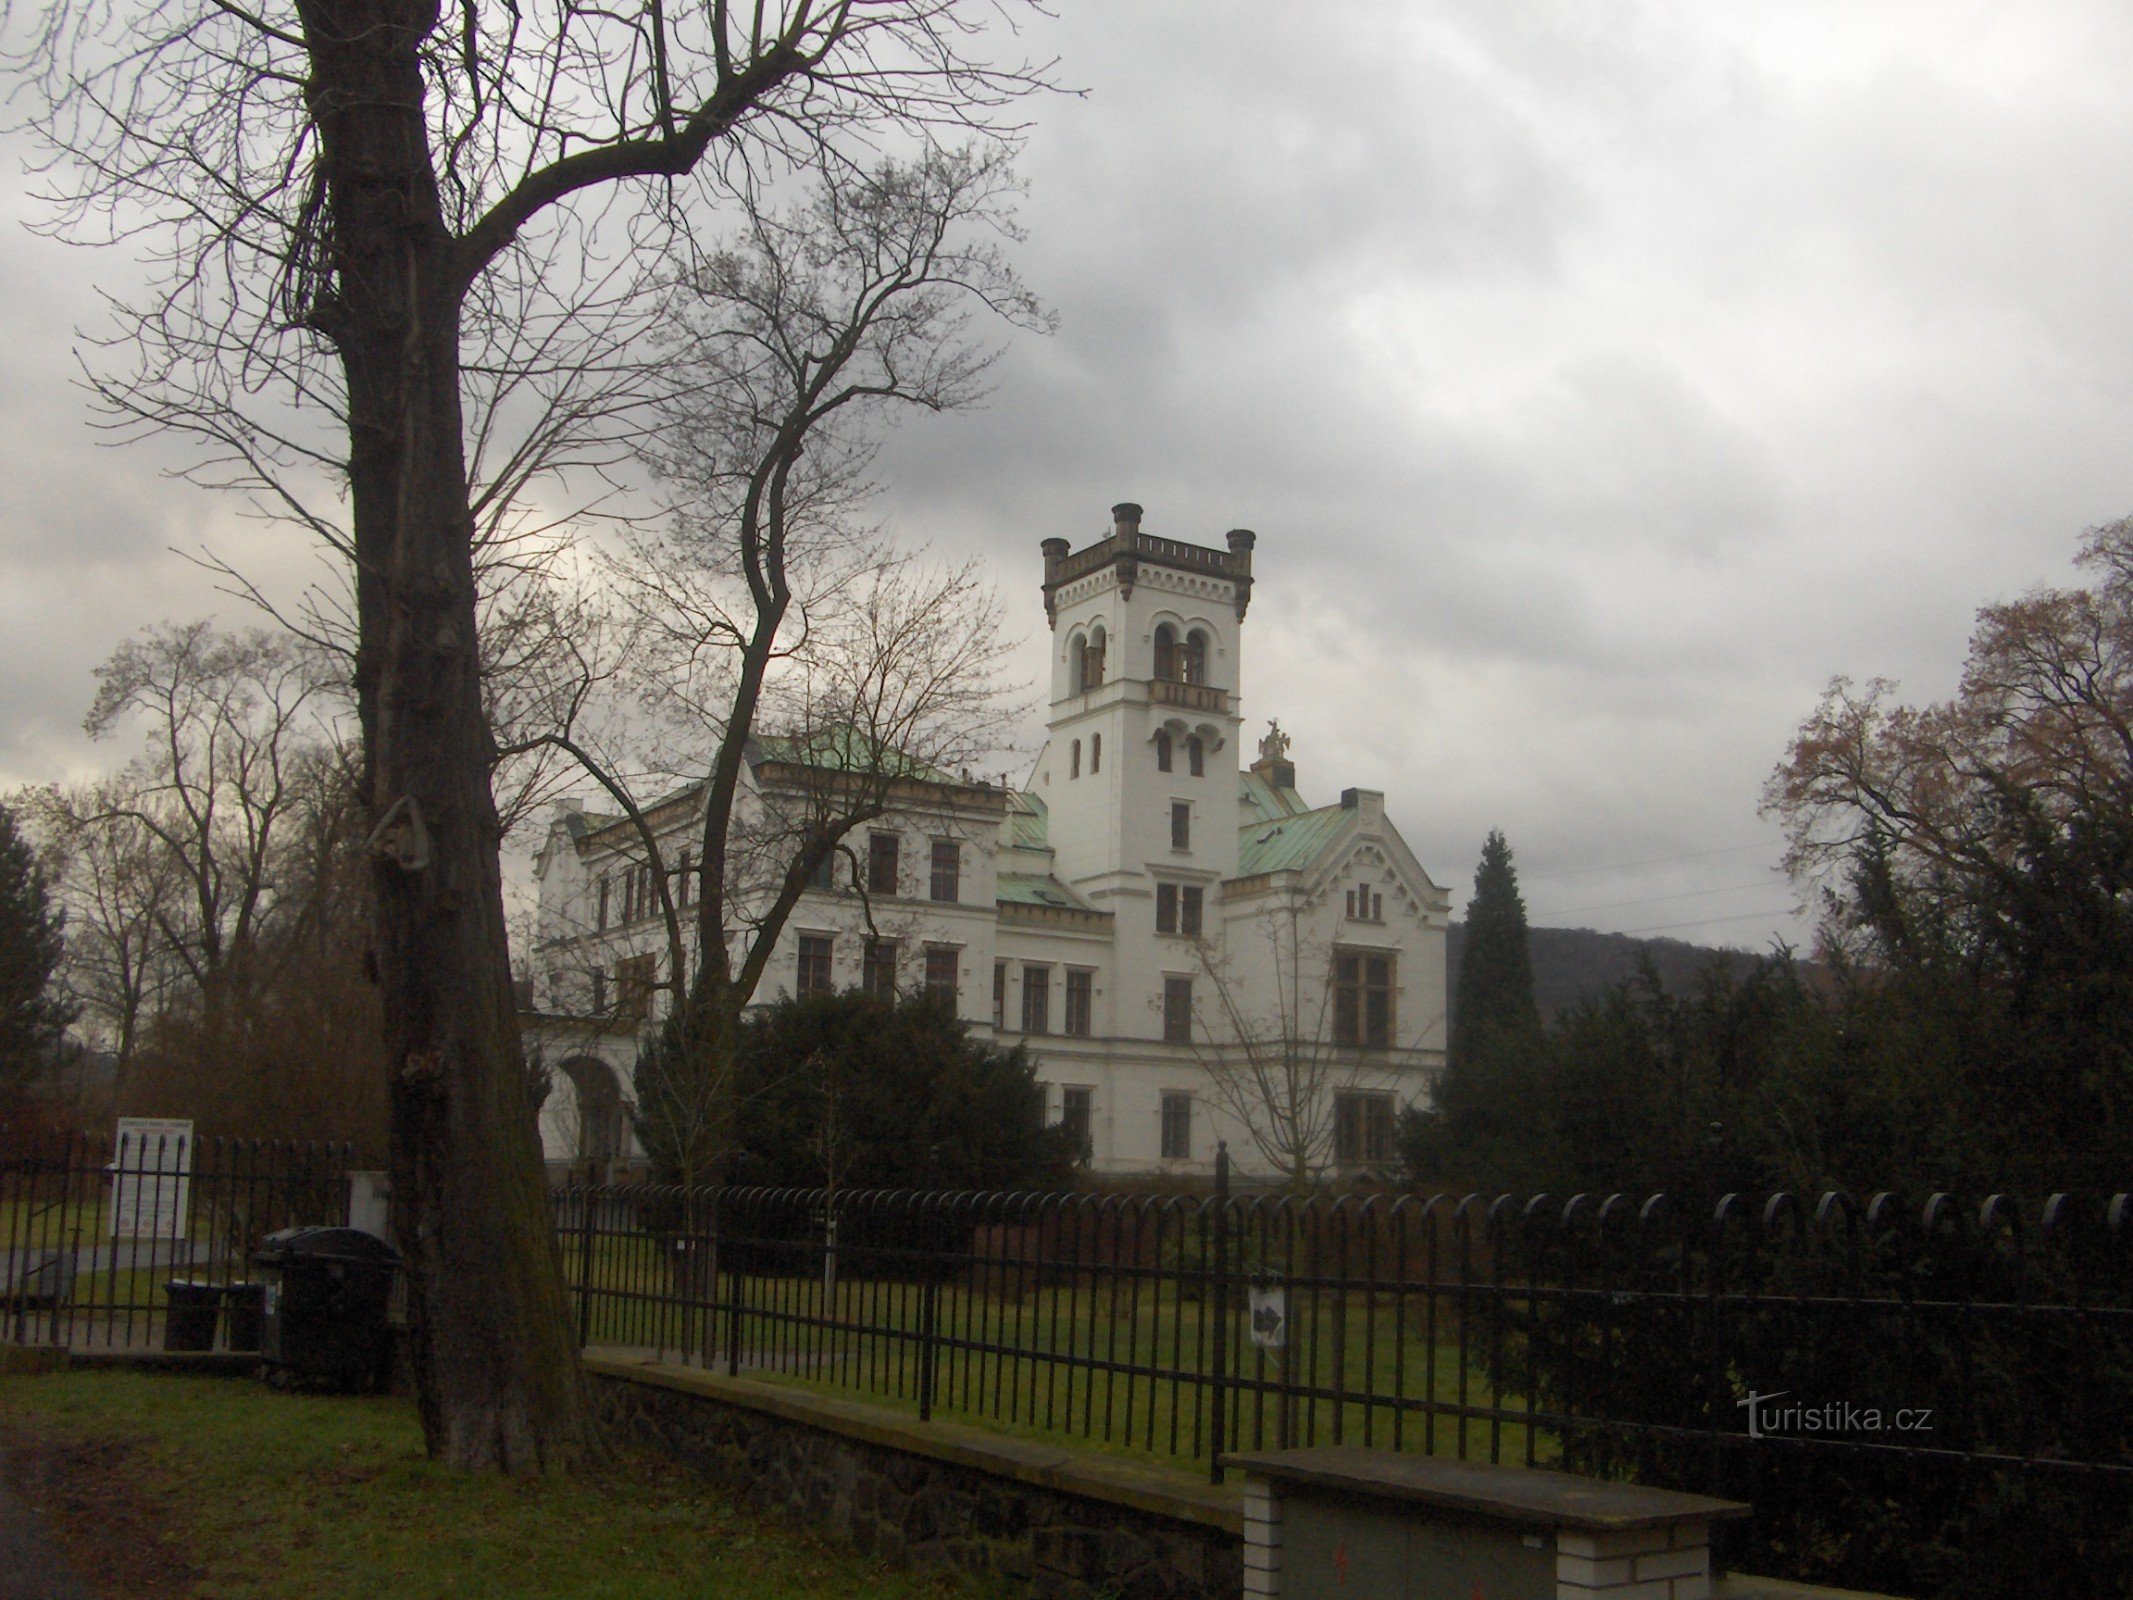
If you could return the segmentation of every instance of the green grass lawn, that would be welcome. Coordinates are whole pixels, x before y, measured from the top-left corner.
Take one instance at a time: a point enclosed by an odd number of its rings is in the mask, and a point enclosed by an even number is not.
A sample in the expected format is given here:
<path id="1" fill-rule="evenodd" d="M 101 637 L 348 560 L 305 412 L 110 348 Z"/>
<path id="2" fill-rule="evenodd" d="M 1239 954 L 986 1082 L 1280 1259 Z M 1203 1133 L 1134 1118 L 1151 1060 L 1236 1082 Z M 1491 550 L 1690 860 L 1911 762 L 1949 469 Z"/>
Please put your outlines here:
<path id="1" fill-rule="evenodd" d="M 9 1381 L 0 1392 L 0 1424 L 18 1461 L 58 1450 L 71 1461 L 101 1461 L 150 1514 L 149 1527 L 167 1544 L 168 1570 L 187 1573 L 189 1585 L 148 1591 L 240 1600 L 425 1600 L 849 1600 L 856 1596 L 973 1600 L 984 1592 L 935 1575 L 895 1570 L 832 1548 L 792 1525 L 746 1513 L 672 1467 L 632 1456 L 575 1478 L 526 1482 L 462 1475 L 426 1461 L 412 1407 L 402 1399 L 288 1396 L 247 1381 L 76 1371 Z"/>

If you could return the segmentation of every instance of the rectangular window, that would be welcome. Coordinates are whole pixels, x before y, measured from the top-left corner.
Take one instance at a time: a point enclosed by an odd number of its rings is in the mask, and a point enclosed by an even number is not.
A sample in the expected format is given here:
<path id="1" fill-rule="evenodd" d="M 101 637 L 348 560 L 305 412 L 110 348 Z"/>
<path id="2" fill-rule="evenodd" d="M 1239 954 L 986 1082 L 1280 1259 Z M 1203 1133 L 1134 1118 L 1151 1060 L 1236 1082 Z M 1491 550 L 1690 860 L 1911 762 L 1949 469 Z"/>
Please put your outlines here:
<path id="1" fill-rule="evenodd" d="M 1171 841 L 1174 849 L 1190 849 L 1191 819 L 1191 807 L 1189 802 L 1173 802 L 1171 809 Z"/>
<path id="2" fill-rule="evenodd" d="M 619 1019 L 639 1022 L 649 1014 L 655 980 L 656 962 L 651 954 L 625 958 L 618 963 L 615 971 L 616 989 L 616 1010 Z"/>
<path id="3" fill-rule="evenodd" d="M 1389 953 L 1336 951 L 1334 961 L 1334 1042 L 1373 1048 L 1390 1048 L 1395 1026 L 1395 957 Z"/>
<path id="4" fill-rule="evenodd" d="M 1180 900 L 1180 931 L 1187 936 L 1198 937 L 1202 930 L 1203 889 L 1199 886 L 1186 886 L 1181 889 Z"/>
<path id="5" fill-rule="evenodd" d="M 798 942 L 798 964 L 796 995 L 829 994 L 833 989 L 832 967 L 832 941 L 830 937 L 817 935 L 801 935 Z"/>
<path id="6" fill-rule="evenodd" d="M 1173 768 L 1172 741 L 1168 732 L 1159 730 L 1155 736 L 1155 746 L 1158 770 L 1162 772 L 1170 772 Z"/>
<path id="7" fill-rule="evenodd" d="M 1073 1132 L 1079 1160 L 1087 1161 L 1092 1153 L 1093 1089 L 1083 1086 L 1067 1086 L 1062 1089 L 1062 1107 L 1061 1124 Z"/>
<path id="8" fill-rule="evenodd" d="M 1102 744 L 1100 732 L 1092 735 L 1091 742 L 1090 771 L 1092 776 L 1100 773 L 1101 767 Z"/>
<path id="9" fill-rule="evenodd" d="M 959 951 L 953 948 L 929 947 L 926 952 L 925 985 L 928 995 L 942 1002 L 952 1011 L 956 1007 L 959 984 Z"/>
<path id="10" fill-rule="evenodd" d="M 899 837 L 891 833 L 875 833 L 870 835 L 868 865 L 868 891 L 871 896 L 894 896 L 898 893 Z"/>
<path id="11" fill-rule="evenodd" d="M 1335 1135 L 1335 1158 L 1342 1164 L 1387 1163 L 1393 1159 L 1394 1132 L 1393 1101 L 1389 1094 L 1343 1091 L 1334 1095 Z"/>
<path id="12" fill-rule="evenodd" d="M 1006 962 L 996 962 L 993 978 L 993 1025 L 996 1031 L 1005 1031 L 1006 1001 L 1008 982 L 1008 970 Z"/>
<path id="13" fill-rule="evenodd" d="M 1379 922 L 1383 921 L 1381 893 L 1373 890 L 1366 884 L 1361 884 L 1348 891 L 1346 896 L 1347 916 L 1352 920 Z"/>
<path id="14" fill-rule="evenodd" d="M 1204 775 L 1204 748 L 1202 740 L 1197 736 L 1190 736 L 1187 741 L 1188 762 L 1190 775 L 1197 777 Z"/>
<path id="15" fill-rule="evenodd" d="M 863 955 L 862 986 L 865 992 L 878 998 L 894 1000 L 896 992 L 897 940 L 876 938 L 867 940 Z"/>
<path id="16" fill-rule="evenodd" d="M 1093 974 L 1089 969 L 1067 969 L 1065 979 L 1064 1016 L 1064 1032 L 1069 1036 L 1086 1037 L 1091 1033 Z"/>
<path id="17" fill-rule="evenodd" d="M 1040 1035 L 1049 1032 L 1049 967 L 1041 965 L 1026 964 L 1023 969 L 1022 1020 L 1024 1033 Z"/>
<path id="18" fill-rule="evenodd" d="M 686 909 L 692 904 L 694 876 L 692 869 L 692 852 L 685 848 L 679 854 L 679 868 L 677 877 L 679 906 Z"/>
<path id="19" fill-rule="evenodd" d="M 1174 934 L 1178 927 L 1178 902 L 1177 885 L 1169 883 L 1158 883 L 1156 890 L 1156 931 L 1161 934 Z"/>
<path id="20" fill-rule="evenodd" d="M 954 903 L 960 899 L 960 844 L 952 840 L 934 840 L 931 846 L 930 898 L 935 902 Z"/>
<path id="21" fill-rule="evenodd" d="M 1190 1043 L 1192 1019 L 1192 978 L 1172 976 L 1164 979 L 1163 1010 L 1163 1040 L 1169 1043 Z"/>
<path id="22" fill-rule="evenodd" d="M 1166 1092 L 1161 1095 L 1161 1157 L 1170 1160 L 1185 1160 L 1191 1158 L 1191 1121 L 1192 1099 L 1188 1093 Z"/>
<path id="23" fill-rule="evenodd" d="M 608 927 L 609 915 L 610 880 L 604 873 L 597 881 L 596 908 L 596 931 L 603 931 Z"/>
<path id="24" fill-rule="evenodd" d="M 835 873 L 840 851 L 833 847 L 817 864 L 810 881 L 813 887 L 824 891 L 833 890 L 835 886 Z"/>
<path id="25" fill-rule="evenodd" d="M 607 1007 L 607 974 L 603 971 L 594 971 L 591 975 L 591 1008 L 594 1015 L 605 1014 Z"/>

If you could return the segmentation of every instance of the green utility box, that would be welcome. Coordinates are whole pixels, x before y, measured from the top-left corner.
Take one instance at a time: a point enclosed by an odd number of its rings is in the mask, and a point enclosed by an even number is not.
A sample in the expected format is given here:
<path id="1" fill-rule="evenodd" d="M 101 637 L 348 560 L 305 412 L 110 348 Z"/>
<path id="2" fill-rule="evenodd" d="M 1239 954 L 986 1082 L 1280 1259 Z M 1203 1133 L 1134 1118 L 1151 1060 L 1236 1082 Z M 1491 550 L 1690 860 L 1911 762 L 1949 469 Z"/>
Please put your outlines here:
<path id="1" fill-rule="evenodd" d="M 1569 1475 L 1344 1447 L 1227 1456 L 1226 1464 L 1246 1472 L 1244 1591 L 1249 1600 L 1560 1600 L 1560 1596 L 1669 1596 L 1671 1600 L 1701 1600 L 1709 1594 L 1709 1526 L 1714 1521 L 1748 1514 L 1749 1507 L 1732 1502 Z"/>

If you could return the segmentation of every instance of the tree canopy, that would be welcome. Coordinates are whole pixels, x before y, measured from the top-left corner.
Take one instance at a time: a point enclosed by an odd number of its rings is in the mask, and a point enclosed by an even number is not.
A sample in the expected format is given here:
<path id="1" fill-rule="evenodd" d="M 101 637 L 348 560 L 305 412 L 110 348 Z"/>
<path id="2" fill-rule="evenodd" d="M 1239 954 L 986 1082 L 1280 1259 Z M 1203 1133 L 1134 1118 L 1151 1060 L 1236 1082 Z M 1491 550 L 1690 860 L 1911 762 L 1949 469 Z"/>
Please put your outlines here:
<path id="1" fill-rule="evenodd" d="M 55 981 L 64 955 L 63 920 L 52 905 L 42 868 L 10 809 L 0 805 L 0 1090 L 18 1092 L 30 1086 L 51 1064 L 76 1010 Z"/>
<path id="2" fill-rule="evenodd" d="M 1045 1091 L 1025 1050 L 976 1040 L 949 1008 L 927 995 L 892 1000 L 850 990 L 780 1001 L 749 1016 L 741 1025 L 737 1053 L 736 1179 L 742 1182 L 834 1188 L 1007 1189 L 1049 1187 L 1064 1179 L 1079 1152 L 1071 1128 L 1044 1125 Z"/>

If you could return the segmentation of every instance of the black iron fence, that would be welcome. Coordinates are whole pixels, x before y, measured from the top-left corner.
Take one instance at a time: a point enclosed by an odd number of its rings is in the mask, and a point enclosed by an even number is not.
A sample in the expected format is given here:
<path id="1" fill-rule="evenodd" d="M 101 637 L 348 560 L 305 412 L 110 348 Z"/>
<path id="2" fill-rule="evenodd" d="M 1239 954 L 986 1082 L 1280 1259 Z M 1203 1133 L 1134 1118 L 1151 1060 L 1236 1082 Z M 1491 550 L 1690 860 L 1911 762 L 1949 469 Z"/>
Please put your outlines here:
<path id="1" fill-rule="evenodd" d="M 345 1145 L 192 1138 L 177 1132 L 109 1137 L 0 1130 L 0 1337 L 13 1342 L 118 1348 L 154 1345 L 165 1339 L 173 1283 L 219 1288 L 248 1279 L 252 1249 L 268 1234 L 300 1224 L 346 1224 L 354 1150 Z"/>
<path id="2" fill-rule="evenodd" d="M 1219 1480 L 1223 1450 L 1346 1443 L 1578 1470 L 1734 1496 L 1758 1512 L 1725 1553 L 1745 1567 L 1904 1593 L 2031 1594 L 2040 1549 L 2053 1551 L 2054 1594 L 2133 1594 L 2133 1197 L 1771 1196 L 1204 1196 L 937 1194 L 635 1188 L 576 1188 L 557 1195 L 559 1237 L 585 1344 L 631 1346 L 744 1375 L 817 1385 L 1105 1448 L 1201 1460 Z"/>

